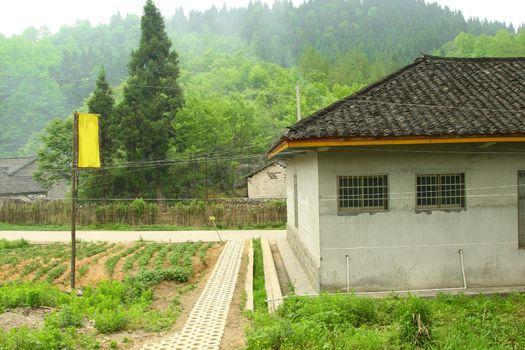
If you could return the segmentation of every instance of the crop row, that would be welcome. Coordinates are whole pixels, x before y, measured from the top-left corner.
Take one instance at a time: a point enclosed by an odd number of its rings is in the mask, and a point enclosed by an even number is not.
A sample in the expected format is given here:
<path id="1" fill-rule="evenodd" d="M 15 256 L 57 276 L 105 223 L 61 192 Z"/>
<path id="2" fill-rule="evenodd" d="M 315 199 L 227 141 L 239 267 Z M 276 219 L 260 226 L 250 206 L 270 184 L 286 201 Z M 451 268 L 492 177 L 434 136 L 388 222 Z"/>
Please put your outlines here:
<path id="1" fill-rule="evenodd" d="M 5 248 L 1 250 L 0 259 L 0 265 L 3 269 L 8 277 L 14 277 L 15 279 L 22 280 L 30 279 L 36 281 L 45 278 L 46 281 L 51 282 L 63 275 L 67 270 L 67 262 L 70 257 L 70 246 L 56 243 L 47 245 L 34 245 L 26 244 L 20 247 L 12 248 Z M 84 259 L 103 253 L 114 246 L 114 244 L 102 243 L 91 243 L 79 242 L 77 245 L 77 261 L 81 262 Z"/>

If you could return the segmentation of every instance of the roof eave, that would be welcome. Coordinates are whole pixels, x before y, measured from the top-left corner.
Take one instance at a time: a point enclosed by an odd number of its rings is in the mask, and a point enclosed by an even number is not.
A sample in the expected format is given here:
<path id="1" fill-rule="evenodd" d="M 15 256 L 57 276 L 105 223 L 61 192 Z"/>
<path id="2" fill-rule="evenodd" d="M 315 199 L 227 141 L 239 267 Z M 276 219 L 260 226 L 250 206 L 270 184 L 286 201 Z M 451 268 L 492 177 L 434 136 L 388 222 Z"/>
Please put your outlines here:
<path id="1" fill-rule="evenodd" d="M 414 145 L 437 144 L 485 143 L 488 142 L 525 142 L 525 134 L 517 134 L 515 135 L 480 135 L 458 136 L 445 135 L 443 136 L 417 136 L 384 138 L 362 138 L 357 137 L 351 138 L 326 138 L 291 140 L 285 139 L 274 146 L 268 153 L 268 159 L 271 159 L 288 149 L 297 149 L 327 147 L 341 147 L 364 146 L 389 145 Z"/>

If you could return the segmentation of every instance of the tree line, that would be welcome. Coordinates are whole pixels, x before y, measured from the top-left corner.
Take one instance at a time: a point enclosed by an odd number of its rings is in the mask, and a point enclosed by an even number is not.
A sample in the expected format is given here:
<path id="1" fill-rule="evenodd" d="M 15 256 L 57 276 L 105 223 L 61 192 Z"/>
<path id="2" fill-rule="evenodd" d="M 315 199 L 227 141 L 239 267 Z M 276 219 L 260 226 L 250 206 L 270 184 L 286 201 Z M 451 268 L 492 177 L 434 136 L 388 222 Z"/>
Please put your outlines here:
<path id="1" fill-rule="evenodd" d="M 512 33 L 515 29 L 500 22 L 491 22 L 474 19 L 465 20 L 461 13 L 419 0 L 312 0 L 295 7 L 290 1 L 277 1 L 271 7 L 259 1 L 253 1 L 246 7 L 230 9 L 213 7 L 205 11 L 193 11 L 185 16 L 181 10 L 173 9 L 174 15 L 166 18 L 166 32 L 181 56 L 181 70 L 206 69 L 206 67 L 189 67 L 194 54 L 204 54 L 209 47 L 220 53 L 231 54 L 241 51 L 248 52 L 257 59 L 290 68 L 301 65 L 308 68 L 308 61 L 316 58 L 312 51 L 324 58 L 319 64 L 326 67 L 316 68 L 327 81 L 350 85 L 369 81 L 415 58 L 422 51 L 428 52 L 438 49 L 461 32 L 492 35 L 503 28 Z M 72 26 L 63 26 L 57 34 L 52 34 L 45 28 L 28 28 L 23 34 L 7 38 L 0 34 L 0 156 L 33 155 L 40 143 L 42 129 L 55 117 L 63 118 L 66 114 L 83 104 L 85 99 L 92 91 L 101 65 L 105 68 L 107 79 L 112 86 L 120 85 L 128 75 L 127 65 L 130 52 L 140 44 L 140 18 L 134 15 L 124 16 L 117 14 L 106 24 L 92 26 L 88 21 L 81 21 Z M 325 72 L 327 66 L 337 68 L 330 73 Z M 347 66 L 349 61 L 357 62 L 352 68 Z"/>
<path id="2" fill-rule="evenodd" d="M 0 154 L 37 154 L 42 165 L 37 177 L 45 186 L 69 176 L 72 117 L 63 119 L 75 109 L 101 114 L 104 169 L 98 172 L 85 172 L 82 176 L 82 197 L 98 199 L 119 198 L 200 198 L 208 196 L 237 196 L 243 177 L 265 161 L 264 153 L 285 128 L 296 121 L 295 86 L 300 85 L 303 117 L 351 93 L 400 67 L 402 62 L 382 54 L 371 55 L 359 47 L 329 51 L 306 42 L 294 65 L 288 66 L 262 58 L 253 42 L 248 45 L 246 38 L 227 32 L 174 27 L 175 17 L 164 20 L 149 0 L 151 22 L 144 23 L 145 18 L 114 16 L 109 24 L 93 27 L 84 21 L 51 35 L 44 30 L 30 29 L 20 36 L 0 39 L 0 59 L 7 65 L 0 65 L 0 75 L 13 77 L 0 80 L 0 139 Z M 462 33 L 432 50 L 434 54 L 453 56 L 525 56 L 525 29 L 515 33 L 502 29 L 494 35 Z M 248 8 L 255 10 L 257 6 L 271 11 L 284 4 L 278 3 L 271 8 L 253 2 Z M 489 32 L 498 26 L 481 21 L 480 27 Z M 406 6 L 423 6 L 419 2 L 407 1 Z M 326 2 L 340 6 L 351 2 Z M 150 63 L 153 57 L 165 63 Z M 365 1 L 356 8 L 372 4 Z M 241 9 L 224 10 L 230 14 Z M 330 10 L 315 15 L 322 17 Z M 185 25 L 193 21 L 191 14 Z M 84 40 L 91 45 L 82 46 Z"/>

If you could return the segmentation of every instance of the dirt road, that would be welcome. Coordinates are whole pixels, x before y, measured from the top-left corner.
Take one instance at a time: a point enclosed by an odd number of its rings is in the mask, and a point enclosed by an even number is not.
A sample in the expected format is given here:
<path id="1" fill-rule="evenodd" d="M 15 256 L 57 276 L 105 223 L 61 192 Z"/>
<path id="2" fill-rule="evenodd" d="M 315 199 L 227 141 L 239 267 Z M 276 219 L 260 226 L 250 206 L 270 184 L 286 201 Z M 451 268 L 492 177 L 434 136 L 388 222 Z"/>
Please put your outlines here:
<path id="1" fill-rule="evenodd" d="M 242 240 L 254 238 L 263 237 L 271 240 L 286 239 L 286 230 L 226 230 L 224 231 L 77 231 L 76 235 L 78 239 L 90 241 L 129 242 L 143 239 L 148 241 L 165 242 L 176 242 L 197 241 L 210 242 L 234 240 Z M 32 242 L 66 242 L 70 241 L 70 231 L 0 231 L 0 239 L 3 238 L 11 240 L 22 238 Z"/>

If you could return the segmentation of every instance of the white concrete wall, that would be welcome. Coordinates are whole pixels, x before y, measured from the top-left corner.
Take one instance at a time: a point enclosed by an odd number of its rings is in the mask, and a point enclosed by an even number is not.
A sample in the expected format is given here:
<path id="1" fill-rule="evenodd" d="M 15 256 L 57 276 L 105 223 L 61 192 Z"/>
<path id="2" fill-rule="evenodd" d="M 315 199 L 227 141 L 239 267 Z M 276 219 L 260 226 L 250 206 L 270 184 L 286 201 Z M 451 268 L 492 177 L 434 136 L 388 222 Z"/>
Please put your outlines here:
<path id="1" fill-rule="evenodd" d="M 276 162 L 247 179 L 248 197 L 257 199 L 266 198 L 286 198 L 286 168 Z M 274 174 L 278 179 L 273 179 L 269 176 L 269 172 Z"/>
<path id="2" fill-rule="evenodd" d="M 302 222 L 313 227 L 306 229 L 300 226 L 299 234 L 311 248 L 315 246 L 315 227 L 320 226 L 321 288 L 327 290 L 344 290 L 346 286 L 346 254 L 350 257 L 349 279 L 351 288 L 359 291 L 396 290 L 448 287 L 461 287 L 463 283 L 458 250 L 463 248 L 467 282 L 471 287 L 488 286 L 525 285 L 525 250 L 518 249 L 517 175 L 519 170 L 525 170 L 525 155 L 493 154 L 503 147 L 520 147 L 514 144 L 478 149 L 474 145 L 448 146 L 376 147 L 374 151 L 333 149 L 318 153 L 319 177 L 319 198 L 313 187 L 306 192 L 312 199 L 320 198 L 320 222 L 301 217 Z M 337 175 L 363 175 L 388 174 L 390 190 L 390 207 L 388 211 L 371 214 L 343 215 L 337 214 Z M 415 211 L 415 189 L 416 173 L 439 173 L 444 172 L 464 172 L 467 191 L 466 210 L 419 213 Z M 311 177 L 310 186 L 314 187 L 313 168 L 316 161 L 302 162 L 303 167 L 297 167 L 299 161 L 288 161 L 301 177 Z M 293 225 L 293 211 L 289 211 L 288 226 Z M 289 178 L 293 179 L 293 171 L 290 167 Z M 475 152 L 490 152 L 485 154 Z"/>
<path id="3" fill-rule="evenodd" d="M 318 160 L 316 152 L 311 152 L 304 155 L 297 156 L 287 162 L 287 225 L 288 239 L 297 256 L 305 268 L 313 285 L 319 285 L 320 252 L 319 223 Z M 298 195 L 298 227 L 295 227 L 294 192 L 294 175 L 297 175 Z"/>

